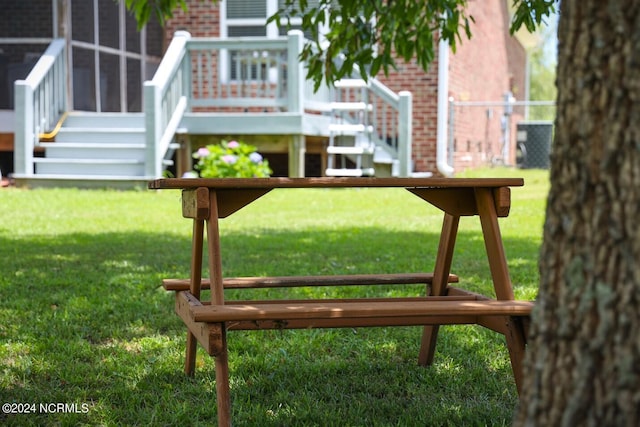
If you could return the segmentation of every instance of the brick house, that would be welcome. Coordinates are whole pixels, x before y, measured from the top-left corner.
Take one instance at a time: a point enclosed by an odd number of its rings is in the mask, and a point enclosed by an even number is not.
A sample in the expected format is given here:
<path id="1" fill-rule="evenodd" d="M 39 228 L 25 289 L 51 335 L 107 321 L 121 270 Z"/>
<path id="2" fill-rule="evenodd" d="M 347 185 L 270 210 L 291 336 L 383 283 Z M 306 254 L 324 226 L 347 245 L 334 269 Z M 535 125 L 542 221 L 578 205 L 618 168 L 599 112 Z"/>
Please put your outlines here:
<path id="1" fill-rule="evenodd" d="M 55 127 L 58 117 L 52 119 L 38 131 L 22 130 L 23 125 L 13 101 L 25 97 L 14 93 L 14 81 L 25 77 L 53 40 L 60 40 L 65 79 L 57 77 L 64 86 L 65 103 L 55 106 L 58 116 L 70 112 L 57 137 L 53 137 L 61 147 L 62 133 L 73 134 L 71 127 L 81 119 L 96 123 L 103 118 L 121 123 L 138 120 L 130 129 L 149 126 L 148 97 L 144 84 L 155 76 L 161 59 L 177 32 L 189 32 L 186 44 L 209 40 L 232 40 L 237 37 L 285 41 L 276 25 L 265 26 L 266 20 L 278 7 L 278 0 L 227 0 L 217 3 L 189 0 L 187 12 L 177 11 L 164 29 L 152 22 L 139 34 L 135 29 L 135 23 L 121 5 L 109 0 L 24 0 L 5 7 L 0 25 L 0 169 L 12 172 L 11 160 L 21 172 L 55 167 L 62 160 L 46 159 L 48 147 L 41 136 Z M 400 119 L 375 119 L 393 123 L 385 130 L 376 129 L 378 139 L 396 144 L 400 159 L 388 160 L 394 164 L 386 168 L 376 165 L 375 175 L 428 173 L 450 175 L 456 170 L 484 164 L 489 145 L 504 144 L 504 122 L 499 121 L 500 112 L 470 108 L 463 117 L 457 116 L 455 131 L 448 130 L 449 98 L 464 101 L 488 100 L 501 102 L 510 94 L 519 100 L 525 99 L 526 52 L 520 42 L 509 35 L 508 0 L 469 1 L 469 12 L 475 19 L 472 29 L 473 39 L 461 42 L 456 53 L 438 47 L 435 61 L 426 74 L 414 63 L 402 64 L 388 76 L 379 76 L 381 98 L 387 90 L 396 95 L 410 92 L 409 122 L 408 148 L 403 152 Z M 257 64 L 255 56 L 245 72 L 234 66 L 241 57 L 239 48 L 221 47 L 217 53 L 209 54 L 207 62 L 198 62 L 192 57 L 190 67 L 192 79 L 206 79 L 207 73 L 227 85 L 227 91 L 237 91 L 229 88 L 244 72 L 251 80 L 253 97 L 260 98 L 255 89 L 260 83 L 285 93 L 277 105 L 266 101 L 250 106 L 245 98 L 242 102 L 192 102 L 196 89 L 192 88 L 187 111 L 175 127 L 176 141 L 191 150 L 213 140 L 229 136 L 253 142 L 276 167 L 276 175 L 324 175 L 327 170 L 327 146 L 332 136 L 328 133 L 327 110 L 313 108 L 313 96 L 303 83 L 298 83 L 301 93 L 299 126 L 280 124 L 279 119 L 292 121 L 290 106 L 298 102 L 292 97 L 291 82 L 278 86 L 273 78 L 292 78 L 295 64 L 282 55 L 275 63 L 271 57 Z M 160 169 L 142 165 L 138 167 L 141 182 L 158 174 Z M 25 149 L 15 150 L 15 143 L 25 131 L 35 143 Z M 508 142 L 506 163 L 514 164 L 513 140 Z M 177 156 L 167 150 L 165 164 Z M 149 142 L 149 128 L 145 135 L 135 136 Z M 84 169 L 91 171 L 99 168 L 91 164 Z M 212 115 L 206 120 L 198 112 Z M 258 52 L 249 47 L 249 56 Z M 355 159 L 351 156 L 348 160 L 352 167 Z M 233 129 L 231 122 L 242 125 Z"/>
<path id="2" fill-rule="evenodd" d="M 471 28 L 473 38 L 460 43 L 454 55 L 447 47 L 443 53 L 439 45 L 431 69 L 426 73 L 414 62 L 406 64 L 400 63 L 397 71 L 392 71 L 388 77 L 378 76 L 379 80 L 395 92 L 408 91 L 413 95 L 412 157 L 415 170 L 449 174 L 451 170 L 478 166 L 483 164 L 482 153 L 500 149 L 480 146 L 482 140 L 498 144 L 502 137 L 501 123 L 496 119 L 487 126 L 486 111 L 470 111 L 468 117 L 459 120 L 457 132 L 454 136 L 454 154 L 450 166 L 444 156 L 439 169 L 437 157 L 438 119 L 438 102 L 448 103 L 449 98 L 464 101 L 502 101 L 509 92 L 518 100 L 524 100 L 526 81 L 526 52 L 520 41 L 509 33 L 510 13 L 508 0 L 469 1 L 467 12 L 476 19 Z M 267 17 L 278 9 L 278 0 L 238 0 L 236 8 L 213 6 L 206 2 L 190 0 L 188 12 L 178 11 L 166 27 L 166 37 L 170 37 L 174 31 L 183 29 L 198 37 L 265 36 L 278 36 L 277 28 L 267 28 L 264 24 Z M 447 127 L 447 107 L 440 107 L 441 127 Z M 512 157 L 506 163 L 515 164 L 515 146 L 510 152 Z M 441 72 L 440 65 L 443 60 L 448 64 L 448 72 Z M 446 89 L 446 96 L 438 98 L 440 88 Z M 439 84 L 444 79 L 448 80 L 445 85 Z M 449 140 L 445 134 L 440 137 Z"/>

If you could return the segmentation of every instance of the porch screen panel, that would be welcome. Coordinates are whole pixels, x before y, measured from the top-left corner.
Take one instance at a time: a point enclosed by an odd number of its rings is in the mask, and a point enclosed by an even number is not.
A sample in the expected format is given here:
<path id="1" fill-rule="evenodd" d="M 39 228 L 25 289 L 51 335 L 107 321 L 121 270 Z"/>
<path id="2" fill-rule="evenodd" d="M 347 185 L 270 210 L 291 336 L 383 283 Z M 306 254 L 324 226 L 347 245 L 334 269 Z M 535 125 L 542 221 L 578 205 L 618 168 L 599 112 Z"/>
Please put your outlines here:
<path id="1" fill-rule="evenodd" d="M 0 3 L 2 7 L 2 13 L 0 13 L 0 38 L 48 38 L 53 36 L 52 17 L 52 3 L 50 0 L 46 2 L 39 0 L 2 0 Z"/>
<path id="2" fill-rule="evenodd" d="M 73 91 L 74 109 L 84 111 L 96 111 L 95 82 L 95 60 L 93 51 L 77 47 L 73 47 L 72 51 L 73 59 Z"/>
<path id="3" fill-rule="evenodd" d="M 145 28 L 146 30 L 146 51 L 147 55 L 153 56 L 158 58 L 162 56 L 163 52 L 163 46 L 164 34 L 163 29 L 154 16 L 151 16 Z M 134 25 L 134 30 L 137 32 Z M 135 19 L 134 24 L 135 26 Z"/>
<path id="4" fill-rule="evenodd" d="M 127 111 L 132 112 L 142 112 L 142 89 L 141 66 L 141 60 L 129 58 L 127 61 L 127 77 L 126 81 L 127 89 Z"/>
<path id="5" fill-rule="evenodd" d="M 52 9 L 52 0 L 44 3 L 40 0 L 0 0 L 2 7 L 2 13 L 0 13 L 0 38 L 53 38 Z M 11 43 L 0 44 L 0 109 L 14 109 L 14 92 L 13 81 L 20 79 L 24 79 L 28 74 L 37 60 L 47 47 L 47 42 L 32 44 L 24 43 L 17 44 Z"/>
<path id="6" fill-rule="evenodd" d="M 94 14 L 93 1 L 84 0 L 80 1 L 76 0 L 71 2 L 71 15 L 72 37 L 73 40 L 81 41 L 90 43 L 94 43 L 94 37 L 93 24 Z"/>
<path id="7" fill-rule="evenodd" d="M 98 4 L 99 12 L 99 43 L 101 46 L 105 46 L 117 49 L 120 48 L 119 35 L 119 5 L 112 0 L 99 0 Z"/>
<path id="8" fill-rule="evenodd" d="M 121 99 L 120 80 L 120 56 L 106 53 L 100 53 L 100 83 L 101 111 L 106 112 L 120 112 L 121 108 L 120 99 Z"/>
<path id="9" fill-rule="evenodd" d="M 141 53 L 141 45 L 140 34 L 137 29 L 137 23 L 134 17 L 129 13 L 127 13 L 125 19 L 124 28 L 125 26 L 125 50 L 128 52 Z M 146 32 L 146 37 L 149 38 L 149 29 L 151 22 L 153 19 L 153 14 L 150 18 L 150 22 L 145 26 Z"/>

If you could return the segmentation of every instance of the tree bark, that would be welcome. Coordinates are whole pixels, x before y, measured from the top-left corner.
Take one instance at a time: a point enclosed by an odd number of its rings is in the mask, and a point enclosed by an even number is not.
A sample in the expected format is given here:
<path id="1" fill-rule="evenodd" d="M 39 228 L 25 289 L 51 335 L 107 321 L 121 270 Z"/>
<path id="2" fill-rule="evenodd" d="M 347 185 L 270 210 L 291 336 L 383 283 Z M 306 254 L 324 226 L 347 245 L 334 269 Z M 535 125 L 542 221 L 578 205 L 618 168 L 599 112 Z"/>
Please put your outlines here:
<path id="1" fill-rule="evenodd" d="M 525 371 L 525 380 L 515 424 L 529 426 L 640 426 L 640 0 L 562 0 L 560 10 L 558 64 L 558 107 L 551 167 L 551 188 L 548 200 L 540 262 L 541 284 L 533 319 Z"/>

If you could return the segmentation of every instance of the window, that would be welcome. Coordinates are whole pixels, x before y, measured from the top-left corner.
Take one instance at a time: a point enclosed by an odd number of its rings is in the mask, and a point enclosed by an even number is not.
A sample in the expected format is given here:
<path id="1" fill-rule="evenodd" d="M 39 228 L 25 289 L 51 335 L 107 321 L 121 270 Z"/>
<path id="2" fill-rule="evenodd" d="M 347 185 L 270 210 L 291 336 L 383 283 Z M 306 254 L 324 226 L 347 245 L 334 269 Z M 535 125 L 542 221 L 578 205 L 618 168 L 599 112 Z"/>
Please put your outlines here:
<path id="1" fill-rule="evenodd" d="M 222 7 L 222 18 L 221 33 L 222 37 L 266 36 L 271 37 L 277 36 L 277 31 L 274 30 L 271 25 L 267 26 L 266 23 L 267 18 L 277 11 L 277 0 L 225 0 L 220 3 Z"/>

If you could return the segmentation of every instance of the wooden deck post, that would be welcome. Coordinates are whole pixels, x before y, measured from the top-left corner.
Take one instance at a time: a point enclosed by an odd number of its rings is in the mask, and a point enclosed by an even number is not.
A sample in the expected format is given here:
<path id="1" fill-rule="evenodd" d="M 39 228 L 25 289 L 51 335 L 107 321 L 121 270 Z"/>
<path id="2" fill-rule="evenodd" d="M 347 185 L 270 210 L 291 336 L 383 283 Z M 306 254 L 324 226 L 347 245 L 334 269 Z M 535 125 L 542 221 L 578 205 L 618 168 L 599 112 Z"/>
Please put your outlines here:
<path id="1" fill-rule="evenodd" d="M 289 177 L 305 177 L 305 166 L 306 144 L 304 135 L 292 135 L 289 147 Z"/>

